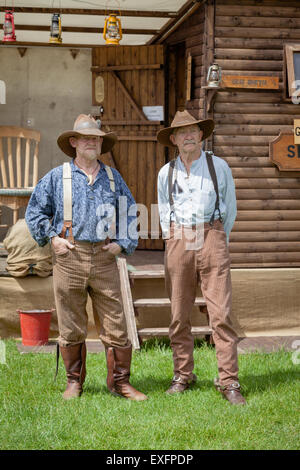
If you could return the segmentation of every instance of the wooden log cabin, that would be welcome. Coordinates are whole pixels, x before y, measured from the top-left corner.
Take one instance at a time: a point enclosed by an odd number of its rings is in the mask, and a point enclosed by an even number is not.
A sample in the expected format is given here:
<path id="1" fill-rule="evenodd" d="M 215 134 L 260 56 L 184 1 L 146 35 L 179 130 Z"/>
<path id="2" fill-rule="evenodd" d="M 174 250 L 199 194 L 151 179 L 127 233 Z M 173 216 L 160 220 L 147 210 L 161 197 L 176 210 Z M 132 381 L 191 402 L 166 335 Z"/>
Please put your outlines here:
<path id="1" fill-rule="evenodd" d="M 216 128 L 208 146 L 218 156 L 225 159 L 231 168 L 236 187 L 238 214 L 230 239 L 230 250 L 233 267 L 275 267 L 300 266 L 300 191 L 300 171 L 281 171 L 269 158 L 269 145 L 282 131 L 293 132 L 294 120 L 300 117 L 299 105 L 293 104 L 287 92 L 287 68 L 285 47 L 291 43 L 300 45 L 300 2 L 269 0 L 207 0 L 173 33 L 164 40 L 173 55 L 185 53 L 185 60 L 191 54 L 193 67 L 192 80 L 192 95 L 189 101 L 177 101 L 177 93 L 169 90 L 171 116 L 176 108 L 184 106 L 196 117 L 203 118 L 210 117 L 215 120 Z M 223 86 L 215 92 L 205 89 L 208 69 L 215 62 L 221 67 L 223 76 L 279 77 L 279 89 L 237 88 Z"/>
<path id="2" fill-rule="evenodd" d="M 292 44 L 300 47 L 300 2 L 276 0 L 207 0 L 195 2 L 193 8 L 172 29 L 165 28 L 145 46 L 129 47 L 100 47 L 93 50 L 92 60 L 93 84 L 102 73 L 105 88 L 111 91 L 102 104 L 104 109 L 103 122 L 120 135 L 120 142 L 114 152 L 115 163 L 127 181 L 137 201 L 146 204 L 148 208 L 156 202 L 156 178 L 160 167 L 173 156 L 155 142 L 155 136 L 163 123 L 158 117 L 156 121 L 147 121 L 142 106 L 163 106 L 165 124 L 170 123 L 177 109 L 187 108 L 196 118 L 214 118 L 216 125 L 213 137 L 205 144 L 218 156 L 226 160 L 230 166 L 235 180 L 238 205 L 238 215 L 230 238 L 230 249 L 233 267 L 275 267 L 300 266 L 300 171 L 283 171 L 271 160 L 269 144 L 282 132 L 293 133 L 294 119 L 300 119 L 300 106 L 293 103 L 288 91 L 288 66 L 286 58 L 286 47 Z M 278 88 L 236 87 L 232 79 L 227 86 L 225 80 L 227 76 L 249 77 L 277 79 Z M 206 89 L 208 68 L 215 62 L 222 68 L 222 80 L 220 89 L 213 91 Z M 141 240 L 139 249 L 163 249 L 162 240 Z M 94 105 L 98 105 L 94 89 Z M 191 63 L 191 74 L 187 71 Z"/>
<path id="3" fill-rule="evenodd" d="M 216 125 L 212 137 L 205 142 L 206 147 L 229 164 L 235 180 L 238 212 L 230 239 L 232 266 L 234 325 L 239 336 L 299 336 L 300 265 L 300 146 L 293 131 L 300 116 L 299 99 L 293 100 L 293 81 L 300 80 L 300 0 L 189 0 L 145 45 L 91 46 L 92 105 L 94 115 L 100 119 L 105 130 L 116 131 L 118 142 L 111 153 L 104 156 L 105 163 L 117 168 L 125 179 L 136 201 L 148 207 L 148 225 L 140 235 L 139 249 L 127 262 L 136 269 L 131 271 L 132 293 L 128 283 L 123 288 L 126 292 L 126 304 L 133 320 L 133 311 L 138 309 L 137 326 L 144 331 L 142 336 L 157 334 L 167 334 L 170 312 L 164 287 L 163 259 L 164 243 L 160 235 L 157 208 L 151 211 L 151 207 L 157 203 L 157 176 L 160 168 L 174 156 L 156 142 L 156 134 L 162 128 L 170 124 L 177 110 L 188 109 L 197 119 L 213 118 Z M 219 86 L 214 89 L 207 88 L 207 76 L 209 67 L 216 62 L 222 69 L 222 79 Z M 200 300 L 193 310 L 191 320 L 194 327 L 207 327 L 206 317 L 199 314 L 199 310 L 206 311 Z M 5 293 L 9 290 L 2 281 Z"/>

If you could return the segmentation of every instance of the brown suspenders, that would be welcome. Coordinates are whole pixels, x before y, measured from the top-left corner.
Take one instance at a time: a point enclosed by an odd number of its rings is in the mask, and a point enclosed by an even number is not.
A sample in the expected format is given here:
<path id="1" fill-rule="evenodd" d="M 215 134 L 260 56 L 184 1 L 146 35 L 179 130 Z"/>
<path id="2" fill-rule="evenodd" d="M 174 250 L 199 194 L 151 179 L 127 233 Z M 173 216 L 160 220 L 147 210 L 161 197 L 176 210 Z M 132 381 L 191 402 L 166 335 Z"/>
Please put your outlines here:
<path id="1" fill-rule="evenodd" d="M 214 220 L 214 214 L 216 210 L 219 212 L 219 220 L 222 222 L 221 214 L 219 206 L 219 194 L 217 178 L 212 158 L 213 152 L 205 151 L 210 176 L 213 182 L 214 187 L 216 194 L 216 199 L 215 208 L 213 212 L 209 223 L 212 225 Z M 173 185 L 173 175 L 175 167 L 176 161 L 175 159 L 170 161 L 168 177 L 168 182 L 169 200 L 171 209 L 170 214 L 174 213 L 174 201 L 173 194 L 175 186 L 177 184 L 177 177 L 176 177 Z"/>

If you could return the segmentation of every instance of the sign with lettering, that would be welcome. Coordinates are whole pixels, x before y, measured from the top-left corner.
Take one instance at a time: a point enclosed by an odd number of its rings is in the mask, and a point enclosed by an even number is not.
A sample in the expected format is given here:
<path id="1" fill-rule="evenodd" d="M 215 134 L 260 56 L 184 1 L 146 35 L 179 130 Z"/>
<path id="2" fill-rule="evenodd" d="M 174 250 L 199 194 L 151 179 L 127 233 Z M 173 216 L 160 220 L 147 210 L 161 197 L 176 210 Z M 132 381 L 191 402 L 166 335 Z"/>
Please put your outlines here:
<path id="1" fill-rule="evenodd" d="M 294 134 L 291 130 L 291 132 L 280 132 L 279 136 L 274 140 L 269 143 L 269 156 L 271 161 L 282 171 L 295 171 L 300 170 L 300 144 L 298 145 L 294 143 Z"/>
<path id="2" fill-rule="evenodd" d="M 299 119 L 295 119 L 294 122 L 294 144 L 300 145 L 300 121 Z"/>
<path id="3" fill-rule="evenodd" d="M 259 76 L 252 76 L 230 75 L 225 75 L 223 74 L 221 83 L 221 87 L 238 88 L 243 88 L 266 89 L 279 89 L 279 77 Z"/>

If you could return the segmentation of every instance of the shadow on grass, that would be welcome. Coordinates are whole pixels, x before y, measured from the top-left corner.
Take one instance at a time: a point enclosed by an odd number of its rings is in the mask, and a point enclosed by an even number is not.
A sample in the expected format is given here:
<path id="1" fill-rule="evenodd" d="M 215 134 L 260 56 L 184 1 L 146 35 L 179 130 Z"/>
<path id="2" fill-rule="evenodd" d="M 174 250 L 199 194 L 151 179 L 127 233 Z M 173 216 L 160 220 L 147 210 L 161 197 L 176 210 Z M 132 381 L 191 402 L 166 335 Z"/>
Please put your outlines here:
<path id="1" fill-rule="evenodd" d="M 242 392 L 245 397 L 249 395 L 261 393 L 275 389 L 285 384 L 291 386 L 299 383 L 300 375 L 300 371 L 291 369 L 287 370 L 278 370 L 260 375 L 259 374 L 251 373 L 243 374 L 240 369 L 240 381 L 242 388 Z M 146 394 L 158 392 L 164 393 L 169 388 L 172 378 L 168 372 L 165 376 L 160 378 L 153 375 L 136 378 L 133 373 L 130 379 L 130 383 L 136 388 Z M 142 344 L 141 351 L 147 352 L 153 349 L 167 350 L 170 349 L 170 341 L 168 337 L 161 337 L 146 340 Z M 213 383 L 213 379 L 206 379 L 201 373 L 201 365 L 195 364 L 199 366 L 196 372 L 198 378 L 197 383 L 190 387 L 190 391 L 202 392 L 215 390 Z M 94 395 L 103 394 L 111 395 L 105 385 L 101 384 L 92 384 L 93 377 L 91 374 L 90 378 L 91 382 L 85 384 L 84 389 L 87 393 Z M 203 339 L 196 338 L 194 344 L 196 348 L 210 349 L 211 351 L 215 352 L 214 346 L 209 344 Z M 253 369 L 256 367 L 254 363 Z"/>
<path id="2" fill-rule="evenodd" d="M 294 371 L 291 370 L 287 371 L 278 371 L 268 374 L 264 374 L 260 375 L 250 374 L 243 376 L 241 381 L 243 387 L 247 394 L 254 392 L 262 392 L 274 389 L 284 384 L 290 386 L 294 385 L 299 384 L 300 375 L 298 371 Z"/>
<path id="3" fill-rule="evenodd" d="M 151 338 L 143 341 L 141 347 L 141 351 L 145 351 L 153 349 L 171 349 L 170 343 L 170 339 L 167 337 L 160 337 L 158 338 Z M 205 339 L 195 338 L 194 341 L 194 348 L 208 347 L 214 350 L 214 345 L 209 344 Z"/>
<path id="4" fill-rule="evenodd" d="M 243 395 L 246 397 L 253 394 L 274 390 L 284 384 L 290 386 L 299 383 L 299 372 L 295 371 L 278 371 L 273 373 L 260 375 L 250 374 L 241 377 L 240 381 L 241 383 Z M 159 392 L 164 393 L 169 387 L 171 383 L 171 379 L 168 377 L 161 379 L 153 377 L 149 378 L 146 377 L 140 380 L 131 379 L 131 384 L 136 388 L 144 393 L 152 393 Z M 204 379 L 198 377 L 197 383 L 191 386 L 190 391 L 204 392 L 205 391 L 215 390 L 212 380 Z M 104 393 L 110 396 L 110 393 L 104 385 L 100 385 L 86 384 L 84 388 L 85 391 L 93 395 L 102 394 Z"/>

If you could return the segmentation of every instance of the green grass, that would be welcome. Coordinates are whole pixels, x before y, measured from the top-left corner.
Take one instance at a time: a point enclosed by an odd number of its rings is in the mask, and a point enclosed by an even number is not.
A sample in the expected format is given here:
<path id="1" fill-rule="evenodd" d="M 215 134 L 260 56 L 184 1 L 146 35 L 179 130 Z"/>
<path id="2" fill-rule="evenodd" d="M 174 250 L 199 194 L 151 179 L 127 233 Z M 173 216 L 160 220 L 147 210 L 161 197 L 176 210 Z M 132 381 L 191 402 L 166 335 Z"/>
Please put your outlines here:
<path id="1" fill-rule="evenodd" d="M 149 395 L 149 400 L 139 403 L 112 396 L 107 392 L 105 383 L 106 373 L 104 353 L 88 355 L 85 391 L 81 398 L 65 402 L 61 397 L 65 387 L 65 372 L 61 361 L 57 380 L 54 384 L 55 356 L 51 354 L 19 354 L 14 340 L 7 340 L 6 344 L 6 364 L 0 364 L 0 449 L 77 449 L 138 450 L 251 449 L 300 449 L 299 437 L 300 433 L 300 366 L 293 363 L 291 353 L 282 351 L 270 354 L 253 353 L 239 356 L 240 378 L 248 405 L 244 407 L 233 407 L 217 393 L 212 385 L 217 369 L 214 349 L 197 342 L 195 350 L 195 371 L 199 380 L 191 390 L 178 396 L 168 396 L 163 392 L 168 388 L 172 375 L 172 354 L 167 342 L 151 342 L 139 353 L 134 353 L 132 365 L 132 384 Z"/>

